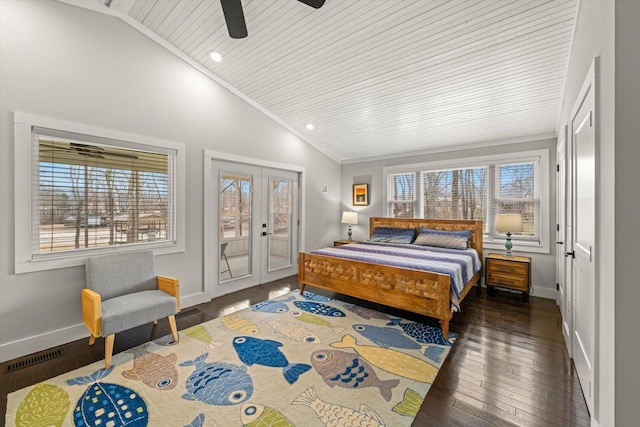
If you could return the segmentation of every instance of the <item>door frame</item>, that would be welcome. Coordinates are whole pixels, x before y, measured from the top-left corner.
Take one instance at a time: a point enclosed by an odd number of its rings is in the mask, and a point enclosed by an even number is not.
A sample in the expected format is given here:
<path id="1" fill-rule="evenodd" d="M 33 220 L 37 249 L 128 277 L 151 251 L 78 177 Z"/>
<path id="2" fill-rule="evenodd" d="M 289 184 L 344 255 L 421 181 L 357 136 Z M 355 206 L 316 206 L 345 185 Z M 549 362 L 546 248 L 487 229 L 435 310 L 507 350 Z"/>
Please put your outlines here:
<path id="1" fill-rule="evenodd" d="M 218 211 L 217 182 L 217 178 L 214 173 L 213 161 L 232 162 L 273 169 L 278 169 L 298 173 L 299 177 L 299 193 L 298 208 L 300 223 L 298 230 L 298 250 L 303 252 L 305 237 L 305 198 L 306 168 L 302 166 L 269 161 L 210 150 L 205 149 L 203 155 L 204 172 L 203 176 L 204 182 L 204 190 L 203 201 L 204 205 L 203 262 L 204 266 L 202 290 L 207 300 L 226 294 L 218 292 L 219 263 L 209 261 L 220 257 L 220 251 L 218 243 L 219 233 L 217 223 Z M 226 293 L 234 292 L 238 290 L 230 287 Z M 294 257 L 296 262 L 298 257 Z"/>
<path id="2" fill-rule="evenodd" d="M 560 309 L 562 320 L 562 331 L 569 356 L 572 357 L 573 318 L 572 305 L 573 301 L 572 286 L 572 258 L 566 254 L 572 245 L 571 224 L 571 160 L 570 141 L 568 141 L 568 126 L 564 125 L 558 139 L 556 151 L 557 168 L 556 183 L 556 253 L 556 279 L 558 287 L 556 301 Z"/>

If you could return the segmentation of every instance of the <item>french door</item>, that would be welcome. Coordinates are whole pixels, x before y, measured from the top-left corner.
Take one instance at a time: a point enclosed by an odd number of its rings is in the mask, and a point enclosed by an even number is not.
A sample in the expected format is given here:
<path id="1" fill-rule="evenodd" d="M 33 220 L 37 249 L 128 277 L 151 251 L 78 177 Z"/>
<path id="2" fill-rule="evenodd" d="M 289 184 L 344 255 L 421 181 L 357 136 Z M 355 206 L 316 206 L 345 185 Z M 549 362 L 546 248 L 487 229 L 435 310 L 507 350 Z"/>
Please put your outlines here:
<path id="1" fill-rule="evenodd" d="M 214 238 L 217 250 L 211 251 L 215 259 L 211 261 L 217 268 L 216 283 L 212 290 L 212 298 L 221 295 L 293 275 L 297 273 L 298 231 L 298 176 L 297 172 L 269 168 L 233 162 L 213 161 L 212 179 L 216 181 L 212 188 L 218 189 L 214 203 L 217 207 L 214 217 L 205 220 L 215 222 L 218 232 Z"/>

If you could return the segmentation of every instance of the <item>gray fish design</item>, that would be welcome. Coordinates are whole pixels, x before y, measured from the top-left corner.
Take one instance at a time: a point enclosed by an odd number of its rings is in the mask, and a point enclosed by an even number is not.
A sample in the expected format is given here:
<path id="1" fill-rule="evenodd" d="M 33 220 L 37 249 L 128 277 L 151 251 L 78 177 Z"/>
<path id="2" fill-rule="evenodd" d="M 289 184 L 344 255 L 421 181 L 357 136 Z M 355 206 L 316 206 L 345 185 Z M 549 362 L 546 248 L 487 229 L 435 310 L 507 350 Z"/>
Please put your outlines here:
<path id="1" fill-rule="evenodd" d="M 352 328 L 357 332 L 374 343 L 382 347 L 388 348 L 421 349 L 422 345 L 419 344 L 414 340 L 404 335 L 401 330 L 389 327 L 380 327 L 372 325 L 356 324 L 352 325 Z"/>
<path id="2" fill-rule="evenodd" d="M 187 400 L 196 400 L 213 405 L 234 405 L 242 403 L 249 399 L 252 395 L 254 388 L 252 380 L 247 371 L 246 367 L 218 361 L 211 363 L 204 363 L 208 353 L 204 353 L 194 360 L 181 363 L 180 366 L 195 366 L 195 370 L 189 377 L 186 382 L 187 393 L 183 394 L 181 397 Z"/>
<path id="3" fill-rule="evenodd" d="M 356 305 L 352 304 L 343 304 L 343 307 L 347 310 L 352 312 L 365 319 L 370 319 L 374 318 L 388 320 L 389 316 L 383 313 L 370 309 Z"/>
<path id="4" fill-rule="evenodd" d="M 372 366 L 355 354 L 337 350 L 325 349 L 315 351 L 311 354 L 310 358 L 312 366 L 320 375 L 326 384 L 332 387 L 337 386 L 350 389 L 359 389 L 367 387 L 377 387 L 385 400 L 390 401 L 392 394 L 392 389 L 398 385 L 400 381 L 399 378 L 383 381 L 378 378 Z"/>

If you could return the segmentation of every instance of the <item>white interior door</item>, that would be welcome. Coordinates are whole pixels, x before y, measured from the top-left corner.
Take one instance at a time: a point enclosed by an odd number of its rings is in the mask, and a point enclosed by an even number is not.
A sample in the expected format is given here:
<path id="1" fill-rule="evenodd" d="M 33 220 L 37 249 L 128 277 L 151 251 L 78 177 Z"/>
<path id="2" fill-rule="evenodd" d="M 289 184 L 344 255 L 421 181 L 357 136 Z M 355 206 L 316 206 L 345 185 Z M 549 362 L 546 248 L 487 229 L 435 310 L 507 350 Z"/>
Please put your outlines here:
<path id="1" fill-rule="evenodd" d="M 594 386 L 597 312 L 595 307 L 597 283 L 594 259 L 595 251 L 595 182 L 595 134 L 595 94 L 593 73 L 590 73 L 581 93 L 571 124 L 572 136 L 573 189 L 572 194 L 573 218 L 573 282 L 574 305 L 573 358 L 589 411 L 594 415 Z"/>
<path id="2" fill-rule="evenodd" d="M 214 238 L 217 242 L 213 245 L 217 250 L 212 251 L 217 274 L 216 285 L 212 291 L 213 297 L 222 295 L 297 274 L 298 233 L 298 173 L 233 162 L 214 161 L 212 177 L 216 182 L 212 187 L 217 189 L 216 206 L 216 218 L 206 219 L 216 223 L 218 232 Z"/>
<path id="3" fill-rule="evenodd" d="M 556 229 L 556 280 L 558 285 L 557 302 L 561 313 L 562 323 L 562 331 L 570 357 L 572 353 L 572 347 L 573 325 L 571 277 L 567 277 L 567 273 L 571 272 L 571 258 L 566 255 L 567 249 L 571 245 L 570 238 L 566 231 L 570 228 L 571 221 L 567 219 L 567 214 L 570 209 L 567 209 L 567 199 L 568 195 L 567 186 L 568 167 L 567 156 L 566 127 L 564 133 L 559 137 L 557 148 L 557 181 L 556 218 L 557 222 Z"/>

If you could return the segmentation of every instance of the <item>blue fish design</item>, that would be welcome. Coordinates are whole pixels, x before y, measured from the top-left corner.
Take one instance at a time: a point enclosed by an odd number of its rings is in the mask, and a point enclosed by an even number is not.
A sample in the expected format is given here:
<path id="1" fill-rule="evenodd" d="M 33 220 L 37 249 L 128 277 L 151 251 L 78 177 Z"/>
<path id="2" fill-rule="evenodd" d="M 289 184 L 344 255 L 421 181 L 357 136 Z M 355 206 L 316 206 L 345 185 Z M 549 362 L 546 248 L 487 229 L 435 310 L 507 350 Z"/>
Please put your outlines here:
<path id="1" fill-rule="evenodd" d="M 332 301 L 335 299 L 321 295 L 306 291 L 303 291 L 302 295 L 305 299 L 313 301 L 326 302 Z"/>
<path id="2" fill-rule="evenodd" d="M 201 427 L 204 425 L 205 417 L 204 413 L 200 413 L 191 423 L 183 427 Z"/>
<path id="3" fill-rule="evenodd" d="M 397 329 L 389 327 L 381 327 L 370 325 L 358 324 L 354 324 L 353 329 L 360 334 L 374 343 L 382 347 L 389 348 L 393 347 L 407 349 L 420 349 L 423 347 L 412 339 L 404 335 L 403 332 Z"/>
<path id="4" fill-rule="evenodd" d="M 256 364 L 271 367 L 282 367 L 284 376 L 288 383 L 292 384 L 296 382 L 300 375 L 312 368 L 307 364 L 293 364 L 289 363 L 286 357 L 278 348 L 284 345 L 280 342 L 272 340 L 265 340 L 248 336 L 239 336 L 234 338 L 233 345 L 241 361 L 249 366 Z"/>
<path id="5" fill-rule="evenodd" d="M 204 363 L 208 353 L 204 353 L 194 360 L 181 363 L 180 366 L 195 366 L 196 368 L 186 381 L 186 386 L 187 392 L 181 396 L 187 400 L 196 400 L 213 405 L 234 405 L 242 403 L 250 398 L 254 389 L 252 380 L 245 366 L 239 366 L 228 363 L 218 361 L 211 363 Z"/>
<path id="6" fill-rule="evenodd" d="M 440 328 L 416 322 L 403 322 L 401 318 L 396 318 L 387 323 L 387 326 L 400 326 L 405 333 L 415 339 L 417 342 L 427 344 L 436 344 L 440 345 L 451 346 L 458 334 L 449 332 L 449 340 L 445 340 Z"/>
<path id="7" fill-rule="evenodd" d="M 74 425 L 78 426 L 91 425 L 109 425 L 115 427 L 134 426 L 147 426 L 149 414 L 145 402 L 139 394 L 130 388 L 117 384 L 108 383 L 98 381 L 109 375 L 113 371 L 113 366 L 108 369 L 102 369 L 89 375 L 72 379 L 66 381 L 68 385 L 90 385 L 79 399 L 73 412 Z"/>
<path id="8" fill-rule="evenodd" d="M 328 305 L 316 302 L 304 301 L 294 301 L 294 305 L 302 310 L 312 313 L 332 317 L 346 317 L 345 313 L 339 309 L 332 307 Z"/>
<path id="9" fill-rule="evenodd" d="M 257 311 L 271 313 L 281 313 L 288 312 L 290 307 L 285 303 L 295 300 L 295 296 L 292 296 L 284 300 L 267 300 L 256 304 L 250 307 L 252 311 Z"/>

